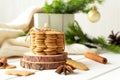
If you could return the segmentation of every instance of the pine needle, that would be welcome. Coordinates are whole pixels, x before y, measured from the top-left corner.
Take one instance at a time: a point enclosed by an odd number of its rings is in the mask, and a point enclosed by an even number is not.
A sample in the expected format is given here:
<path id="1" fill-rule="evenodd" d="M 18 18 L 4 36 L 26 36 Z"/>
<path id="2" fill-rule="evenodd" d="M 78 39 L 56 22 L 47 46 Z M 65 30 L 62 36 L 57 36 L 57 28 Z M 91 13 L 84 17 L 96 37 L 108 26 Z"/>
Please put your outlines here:
<path id="1" fill-rule="evenodd" d="M 106 49 L 115 53 L 120 53 L 120 47 L 116 45 L 112 44 L 108 45 L 105 46 Z"/>
<path id="2" fill-rule="evenodd" d="M 107 43 L 107 42 L 103 36 L 98 36 L 96 39 L 95 37 L 91 38 L 87 36 L 88 35 L 84 33 L 78 23 L 76 21 L 76 24 L 71 24 L 68 26 L 69 28 L 68 32 L 67 30 L 65 34 L 66 39 L 66 43 L 68 44 L 79 43 L 85 45 L 87 43 L 95 44 L 96 45 L 100 45 L 100 47 L 104 48 L 115 53 L 120 53 L 120 46 L 119 46 L 112 44 Z"/>

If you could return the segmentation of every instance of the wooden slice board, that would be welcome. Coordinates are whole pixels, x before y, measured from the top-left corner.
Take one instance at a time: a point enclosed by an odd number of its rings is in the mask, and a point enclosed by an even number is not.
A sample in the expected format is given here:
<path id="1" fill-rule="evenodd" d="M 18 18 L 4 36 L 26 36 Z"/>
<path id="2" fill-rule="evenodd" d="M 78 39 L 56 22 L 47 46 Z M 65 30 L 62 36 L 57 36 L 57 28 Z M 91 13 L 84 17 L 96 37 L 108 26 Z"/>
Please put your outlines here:
<path id="1" fill-rule="evenodd" d="M 23 58 L 25 61 L 38 62 L 54 62 L 65 61 L 67 57 L 67 54 L 65 53 L 57 55 L 37 55 L 30 52 L 29 53 L 25 53 L 23 57 Z"/>
<path id="2" fill-rule="evenodd" d="M 25 53 L 23 57 L 20 61 L 20 65 L 24 68 L 26 68 L 40 70 L 55 69 L 59 66 L 63 64 L 65 64 L 67 58 L 67 54 L 66 53 L 55 55 L 36 55 L 30 52 L 29 53 Z"/>

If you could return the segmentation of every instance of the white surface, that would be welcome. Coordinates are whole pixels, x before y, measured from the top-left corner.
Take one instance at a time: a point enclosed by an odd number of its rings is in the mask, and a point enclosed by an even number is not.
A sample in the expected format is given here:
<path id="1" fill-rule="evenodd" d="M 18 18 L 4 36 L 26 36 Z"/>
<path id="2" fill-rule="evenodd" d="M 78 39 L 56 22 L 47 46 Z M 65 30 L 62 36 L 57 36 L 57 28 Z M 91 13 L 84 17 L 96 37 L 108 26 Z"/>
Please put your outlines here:
<path id="1" fill-rule="evenodd" d="M 0 76 L 1 76 L 0 80 L 112 80 L 117 79 L 119 80 L 120 78 L 119 76 L 120 72 L 120 54 L 116 54 L 108 52 L 108 53 L 101 54 L 101 56 L 103 56 L 107 58 L 108 59 L 108 63 L 107 64 L 103 64 L 90 60 L 86 58 L 82 55 L 69 55 L 69 57 L 75 60 L 82 62 L 88 66 L 90 70 L 88 71 L 83 71 L 76 69 L 73 71 L 76 73 L 67 75 L 66 76 L 62 74 L 60 75 L 56 73 L 55 74 L 55 70 L 41 70 L 43 71 L 36 70 L 31 70 L 33 71 L 35 71 L 35 75 L 32 75 L 27 77 L 13 76 L 4 74 L 4 72 L 7 70 L 0 70 Z M 17 66 L 17 70 L 18 69 L 20 70 L 24 68 L 20 67 L 19 63 L 19 59 L 10 59 L 9 62 L 9 64 L 12 64 Z M 26 69 L 24 70 L 28 70 L 32 71 L 30 70 L 32 69 Z"/>

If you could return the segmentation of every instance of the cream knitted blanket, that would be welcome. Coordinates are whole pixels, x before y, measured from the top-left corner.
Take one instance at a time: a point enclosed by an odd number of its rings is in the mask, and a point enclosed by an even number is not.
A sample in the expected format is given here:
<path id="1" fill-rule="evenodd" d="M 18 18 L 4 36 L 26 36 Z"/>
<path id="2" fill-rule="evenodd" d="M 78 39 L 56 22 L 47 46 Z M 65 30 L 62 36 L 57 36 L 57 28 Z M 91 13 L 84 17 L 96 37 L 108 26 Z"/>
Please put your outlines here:
<path id="1" fill-rule="evenodd" d="M 5 57 L 16 56 L 20 56 L 24 54 L 22 53 L 29 51 L 29 43 L 24 41 L 25 36 L 23 37 L 18 37 L 21 35 L 25 33 L 25 30 L 26 32 L 29 28 L 29 25 L 32 18 L 34 14 L 34 13 L 41 12 L 42 12 L 42 8 L 37 6 L 33 6 L 29 8 L 22 13 L 15 19 L 9 23 L 0 23 L 0 57 Z"/>
<path id="2" fill-rule="evenodd" d="M 22 56 L 24 53 L 29 51 L 30 42 L 30 38 L 27 38 L 27 41 L 25 41 L 26 36 L 20 37 L 20 35 L 25 33 L 25 30 L 26 32 L 29 28 L 29 25 L 32 18 L 34 14 L 34 13 L 41 12 L 42 12 L 42 8 L 37 6 L 33 6 L 31 7 L 18 16 L 16 19 L 9 23 L 3 24 L 5 23 L 0 23 L 0 57 L 5 57 L 18 56 Z M 71 45 L 66 45 L 65 47 L 65 51 L 69 53 L 70 54 L 82 54 L 87 51 L 93 52 L 97 50 L 90 49 L 83 45 L 79 44 L 73 44 Z"/>

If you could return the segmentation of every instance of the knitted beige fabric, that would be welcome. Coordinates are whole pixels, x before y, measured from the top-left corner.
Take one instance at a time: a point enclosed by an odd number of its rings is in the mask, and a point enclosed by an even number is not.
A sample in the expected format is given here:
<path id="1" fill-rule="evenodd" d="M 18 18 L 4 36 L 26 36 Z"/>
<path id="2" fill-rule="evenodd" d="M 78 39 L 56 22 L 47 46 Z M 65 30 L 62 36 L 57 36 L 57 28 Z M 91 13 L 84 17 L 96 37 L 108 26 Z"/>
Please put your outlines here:
<path id="1" fill-rule="evenodd" d="M 29 28 L 29 25 L 32 18 L 34 14 L 34 13 L 38 12 L 42 12 L 42 8 L 37 6 L 33 6 L 29 8 L 22 13 L 15 19 L 9 23 L 5 23 L 4 25 L 4 23 L 0 23 L 0 57 L 6 57 L 15 56 L 19 56 L 23 55 L 24 52 L 29 51 L 29 43 L 27 46 L 27 43 L 25 41 L 25 37 L 18 37 L 21 35 L 25 33 L 25 30 L 26 32 Z"/>

